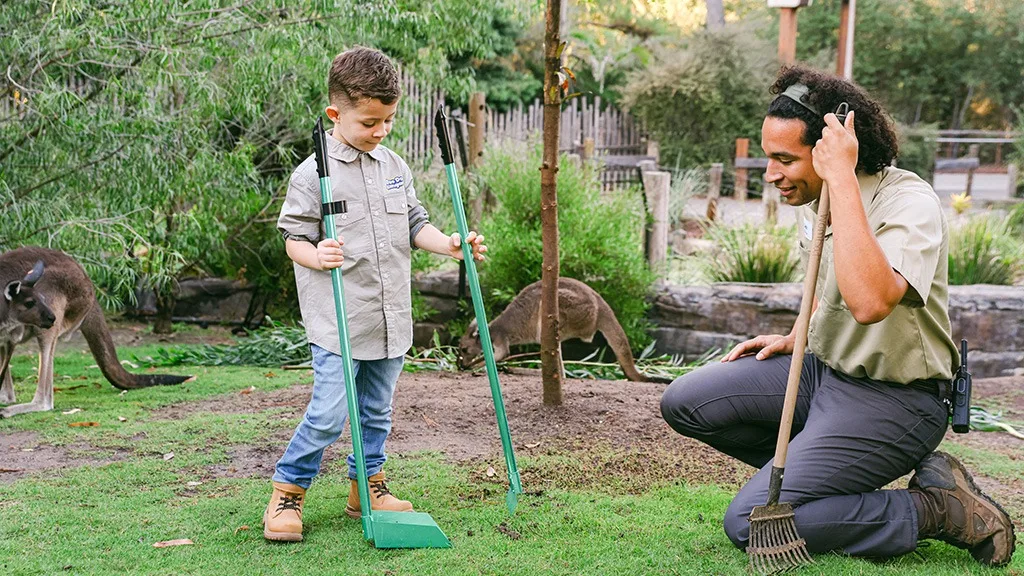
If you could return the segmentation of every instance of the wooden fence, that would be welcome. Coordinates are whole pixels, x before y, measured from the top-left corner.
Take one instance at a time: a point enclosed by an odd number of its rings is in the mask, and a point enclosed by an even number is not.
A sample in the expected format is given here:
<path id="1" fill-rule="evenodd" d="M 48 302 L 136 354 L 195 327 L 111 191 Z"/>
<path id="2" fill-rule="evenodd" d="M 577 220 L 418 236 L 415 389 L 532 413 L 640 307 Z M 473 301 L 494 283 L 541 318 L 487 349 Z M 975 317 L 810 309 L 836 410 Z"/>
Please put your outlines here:
<path id="1" fill-rule="evenodd" d="M 639 124 L 628 114 L 607 105 L 603 106 L 600 97 L 571 99 L 562 110 L 559 131 L 559 151 L 599 158 L 609 158 L 600 176 L 605 187 L 612 188 L 640 183 L 640 176 L 635 164 L 614 159 L 621 156 L 638 157 L 650 154 L 647 138 Z M 438 152 L 433 123 L 433 116 L 439 104 L 445 104 L 444 92 L 417 82 L 410 76 L 402 74 L 403 98 L 398 110 L 408 128 L 390 142 L 411 164 L 423 164 L 437 158 Z M 517 106 L 504 112 L 488 109 L 484 115 L 484 138 L 486 142 L 524 141 L 540 137 L 543 129 L 543 104 L 539 98 L 531 103 Z M 469 139 L 468 111 L 446 107 L 448 115 L 455 120 L 452 128 L 453 144 L 464 152 Z M 455 160 L 461 167 L 465 162 L 464 153 L 459 153 Z M 592 149 L 583 146 L 592 140 Z"/>

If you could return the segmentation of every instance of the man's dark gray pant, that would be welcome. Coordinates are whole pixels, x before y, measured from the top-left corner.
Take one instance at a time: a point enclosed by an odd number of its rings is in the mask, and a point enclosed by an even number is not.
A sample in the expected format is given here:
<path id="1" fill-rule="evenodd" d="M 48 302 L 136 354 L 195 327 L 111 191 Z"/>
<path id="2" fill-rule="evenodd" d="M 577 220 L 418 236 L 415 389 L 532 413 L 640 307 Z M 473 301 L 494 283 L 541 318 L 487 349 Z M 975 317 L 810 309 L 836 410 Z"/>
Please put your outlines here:
<path id="1" fill-rule="evenodd" d="M 891 557 L 915 550 L 918 537 L 917 513 L 907 490 L 879 490 L 882 486 L 910 472 L 923 457 L 938 447 L 947 426 L 947 407 L 936 391 L 865 379 L 858 379 L 833 371 L 810 353 L 805 355 L 780 501 L 794 505 L 796 526 L 811 552 L 839 551 L 856 556 Z M 660 408 L 667 423 L 679 433 L 701 441 L 760 470 L 738 493 L 725 514 L 724 527 L 728 536 L 739 549 L 746 549 L 751 509 L 765 504 L 791 358 L 788 354 L 758 361 L 752 355 L 732 362 L 706 366 L 674 381 L 664 392 Z"/>

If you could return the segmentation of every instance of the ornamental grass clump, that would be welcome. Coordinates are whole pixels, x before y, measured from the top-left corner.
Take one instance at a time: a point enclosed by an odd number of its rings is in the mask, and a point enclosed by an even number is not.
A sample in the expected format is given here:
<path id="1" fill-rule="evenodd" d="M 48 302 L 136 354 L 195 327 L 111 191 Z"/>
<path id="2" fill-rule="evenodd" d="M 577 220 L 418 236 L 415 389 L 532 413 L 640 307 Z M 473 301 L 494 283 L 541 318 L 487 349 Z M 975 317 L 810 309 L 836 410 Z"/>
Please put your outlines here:
<path id="1" fill-rule="evenodd" d="M 735 227 L 713 227 L 708 229 L 705 236 L 714 242 L 719 250 L 706 261 L 706 274 L 712 282 L 774 283 L 797 281 L 799 273 L 800 260 L 794 245 L 795 231 L 793 227 L 764 226 L 746 224 Z"/>
<path id="2" fill-rule="evenodd" d="M 953 285 L 983 284 L 1012 285 L 1021 273 L 1024 262 L 1024 242 L 1014 235 L 1010 221 L 986 215 L 973 217 L 953 226 L 951 230 L 949 246 L 949 283 Z"/>

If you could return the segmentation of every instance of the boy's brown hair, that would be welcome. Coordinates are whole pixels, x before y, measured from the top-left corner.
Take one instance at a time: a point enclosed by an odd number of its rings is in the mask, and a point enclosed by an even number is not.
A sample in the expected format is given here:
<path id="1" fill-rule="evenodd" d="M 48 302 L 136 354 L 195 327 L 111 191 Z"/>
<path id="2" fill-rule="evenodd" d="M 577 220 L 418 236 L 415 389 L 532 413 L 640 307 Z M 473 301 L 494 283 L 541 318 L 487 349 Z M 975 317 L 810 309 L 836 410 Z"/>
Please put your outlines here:
<path id="1" fill-rule="evenodd" d="M 377 99 L 388 106 L 393 103 L 402 95 L 397 69 L 386 55 L 377 50 L 358 46 L 343 52 L 333 59 L 328 78 L 328 94 L 331 104 L 340 107 L 352 106 L 364 99 Z"/>

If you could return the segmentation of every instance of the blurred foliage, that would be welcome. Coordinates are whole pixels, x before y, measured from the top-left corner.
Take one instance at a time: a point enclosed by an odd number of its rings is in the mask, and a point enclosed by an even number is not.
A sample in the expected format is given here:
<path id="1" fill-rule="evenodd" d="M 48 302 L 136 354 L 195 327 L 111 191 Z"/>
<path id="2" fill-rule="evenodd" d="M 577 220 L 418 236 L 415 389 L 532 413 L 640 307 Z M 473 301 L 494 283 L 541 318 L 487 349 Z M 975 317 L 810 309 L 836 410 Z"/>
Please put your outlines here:
<path id="1" fill-rule="evenodd" d="M 962 220 L 952 226 L 949 243 L 949 283 L 953 285 L 982 284 L 1011 285 L 1022 271 L 1024 263 L 1024 241 L 1020 235 L 1014 234 L 1009 221 L 994 215 L 979 215 Z"/>
<path id="2" fill-rule="evenodd" d="M 936 123 L 943 128 L 956 128 L 960 117 L 964 119 L 961 128 L 1004 130 L 1015 122 L 1012 106 L 1020 106 L 1024 101 L 1024 5 L 1020 0 L 886 0 L 858 3 L 856 11 L 856 47 L 853 71 L 856 81 L 881 101 L 896 119 L 906 124 Z M 825 69 L 833 70 L 837 48 L 841 0 L 817 0 L 811 7 L 799 11 L 798 59 L 809 60 L 821 55 L 830 63 Z"/>
<path id="3" fill-rule="evenodd" d="M 938 149 L 938 126 L 934 124 L 920 124 L 912 128 L 902 124 L 897 124 L 897 131 L 899 139 L 899 154 L 896 161 L 898 167 L 915 173 L 928 182 L 932 182 L 934 178 L 935 162 Z"/>
<path id="4" fill-rule="evenodd" d="M 654 139 L 659 140 L 662 163 L 686 167 L 730 160 L 733 156 L 735 137 L 758 135 L 769 96 L 767 90 L 774 67 L 774 48 L 766 41 L 757 39 L 752 31 L 741 25 L 735 25 L 715 32 L 705 31 L 694 33 L 680 49 L 655 51 L 653 62 L 648 68 L 632 73 L 623 91 L 623 104 L 648 127 Z"/>
<path id="5" fill-rule="evenodd" d="M 714 282 L 778 283 L 795 281 L 800 273 L 800 257 L 793 245 L 797 234 L 794 227 L 743 224 L 735 227 L 713 226 L 707 229 L 705 237 L 716 244 L 718 252 L 705 258 L 706 274 Z"/>

